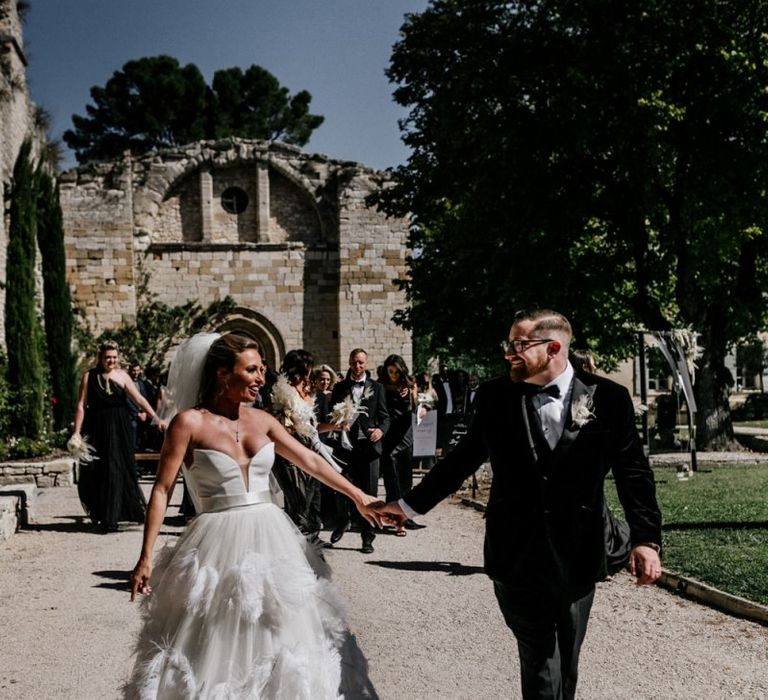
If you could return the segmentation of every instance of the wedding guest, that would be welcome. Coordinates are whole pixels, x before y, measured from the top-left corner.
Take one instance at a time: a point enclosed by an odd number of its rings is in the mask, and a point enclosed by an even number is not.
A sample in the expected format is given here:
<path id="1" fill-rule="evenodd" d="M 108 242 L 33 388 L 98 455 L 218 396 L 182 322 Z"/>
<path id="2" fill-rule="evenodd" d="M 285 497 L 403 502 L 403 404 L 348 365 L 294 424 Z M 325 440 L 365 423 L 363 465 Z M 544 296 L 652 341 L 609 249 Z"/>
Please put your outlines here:
<path id="1" fill-rule="evenodd" d="M 315 401 L 315 409 L 318 422 L 325 422 L 332 408 L 330 402 L 333 388 L 338 380 L 338 375 L 328 364 L 323 364 L 315 368 L 313 376 L 313 394 Z M 324 484 L 320 485 L 321 519 L 324 525 L 330 530 L 338 520 L 335 492 Z M 333 444 L 333 432 L 321 432 L 320 440 L 331 448 Z"/>
<path id="2" fill-rule="evenodd" d="M 412 470 L 413 416 L 417 406 L 417 390 L 415 381 L 409 374 L 407 365 L 401 356 L 393 354 L 387 357 L 383 364 L 380 381 L 385 390 L 387 408 L 390 418 L 390 427 L 382 441 L 381 472 L 384 482 L 387 501 L 397 500 L 412 488 L 413 483 Z M 418 529 L 425 526 L 410 519 L 404 523 L 405 529 Z M 399 528 L 395 531 L 398 536 L 405 536 L 405 530 Z"/>
<path id="3" fill-rule="evenodd" d="M 324 364 L 315 369 L 313 377 L 313 393 L 322 393 L 330 400 L 333 387 L 337 382 L 338 378 L 336 372 L 328 365 Z"/>
<path id="4" fill-rule="evenodd" d="M 632 549 L 628 566 L 640 585 L 653 583 L 660 575 L 661 514 L 656 501 L 654 478 L 635 428 L 633 404 L 626 388 L 594 374 L 575 372 L 567 357 L 572 334 L 570 323 L 563 315 L 549 309 L 518 313 L 503 345 L 510 373 L 481 385 L 471 426 L 456 448 L 398 502 L 385 505 L 381 511 L 393 522 L 403 523 L 407 518 L 428 512 L 490 458 L 494 476 L 486 514 L 485 571 L 491 577 L 502 615 L 518 641 L 523 699 L 575 698 L 580 648 L 584 639 L 597 581 L 607 577 L 602 501 L 605 476 L 610 469 L 631 531 Z"/>
<path id="5" fill-rule="evenodd" d="M 145 385 L 147 389 L 146 399 L 156 411 L 160 402 L 160 395 L 163 388 L 163 375 L 159 367 L 149 366 L 145 372 Z M 151 421 L 146 421 L 144 425 L 144 441 L 140 448 L 146 451 L 159 452 L 162 443 L 163 435 Z"/>
<path id="6" fill-rule="evenodd" d="M 455 384 L 451 377 L 450 371 L 447 365 L 441 364 L 438 373 L 432 376 L 432 385 L 437 397 L 436 409 L 438 412 L 438 420 L 453 413 L 457 410 L 455 399 Z"/>
<path id="7" fill-rule="evenodd" d="M 582 349 L 571 349 L 569 356 L 569 360 L 575 369 L 594 374 L 597 372 L 596 362 L 593 354 L 590 350 Z"/>
<path id="8" fill-rule="evenodd" d="M 81 462 L 78 483 L 78 493 L 84 509 L 100 532 L 115 532 L 120 521 L 143 522 L 145 501 L 138 484 L 134 455 L 135 438 L 131 426 L 128 405 L 129 398 L 152 419 L 158 419 L 154 409 L 140 393 L 128 373 L 119 367 L 118 345 L 110 340 L 100 345 L 97 366 L 85 372 L 82 376 L 74 419 L 73 444 L 88 442 L 95 451 L 95 459 Z M 166 426 L 160 422 L 161 429 Z"/>
<path id="9" fill-rule="evenodd" d="M 465 414 L 470 415 L 474 414 L 474 409 L 477 392 L 480 383 L 479 378 L 476 374 L 470 374 L 468 380 L 467 388 L 465 392 L 464 406 L 463 410 Z"/>
<path id="10" fill-rule="evenodd" d="M 316 414 L 317 407 L 316 398 L 311 393 L 314 359 L 311 353 L 301 348 L 287 352 L 280 369 L 280 374 L 273 385 L 270 399 L 271 411 L 292 436 L 308 447 L 319 449 L 319 433 L 332 431 L 339 428 L 327 422 L 317 423 Z M 278 455 L 273 466 L 273 472 L 283 492 L 286 512 L 307 539 L 314 544 L 321 545 L 319 534 L 322 527 L 321 514 L 321 483 L 292 462 Z M 321 415 L 328 413 L 324 395 L 319 395 Z M 330 447 L 326 453 L 330 458 Z"/>
<path id="11" fill-rule="evenodd" d="M 151 423 L 147 413 L 128 397 L 127 405 L 134 438 L 134 452 L 142 452 L 149 437 L 149 432 L 148 428 Z M 128 374 L 139 392 L 152 407 L 156 401 L 151 386 L 142 375 L 142 368 L 139 363 L 135 362 L 129 365 Z M 140 463 L 135 462 L 135 469 L 137 476 L 141 476 L 142 470 Z"/>
<path id="12" fill-rule="evenodd" d="M 344 474 L 362 491 L 372 496 L 378 495 L 379 465 L 382 449 L 382 439 L 388 430 L 390 421 L 383 387 L 372 379 L 368 370 L 368 353 L 360 347 L 350 352 L 348 376 L 335 386 L 332 393 L 331 406 L 346 402 L 356 408 L 362 408 L 361 412 L 356 412 L 338 441 L 337 453 L 341 462 L 345 464 Z M 335 544 L 342 538 L 349 523 L 350 516 L 348 504 L 342 502 L 338 504 L 339 519 L 331 535 L 331 543 Z M 363 553 L 373 553 L 374 527 L 365 519 L 356 516 L 356 521 L 360 529 Z"/>
<path id="13" fill-rule="evenodd" d="M 427 372 L 420 372 L 416 375 L 417 393 L 417 415 L 420 420 L 428 411 L 435 410 L 438 403 L 438 397 L 432 385 L 431 375 Z M 412 468 L 431 469 L 435 462 L 435 455 L 414 457 L 412 463 Z"/>

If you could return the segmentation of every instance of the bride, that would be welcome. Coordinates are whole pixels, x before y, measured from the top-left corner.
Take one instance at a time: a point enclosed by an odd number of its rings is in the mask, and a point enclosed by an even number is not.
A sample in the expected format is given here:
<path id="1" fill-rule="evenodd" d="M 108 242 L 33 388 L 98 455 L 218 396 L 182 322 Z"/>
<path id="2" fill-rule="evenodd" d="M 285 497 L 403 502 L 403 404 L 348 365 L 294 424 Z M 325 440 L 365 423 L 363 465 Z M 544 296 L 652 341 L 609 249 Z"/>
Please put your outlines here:
<path id="1" fill-rule="evenodd" d="M 124 689 L 126 698 L 298 698 L 376 697 L 365 674 L 365 661 L 346 627 L 338 594 L 325 576 L 324 566 L 280 507 L 276 506 L 269 476 L 276 453 L 351 499 L 366 520 L 381 525 L 371 505 L 376 500 L 347 481 L 320 456 L 300 444 L 268 413 L 241 405 L 252 402 L 264 381 L 264 362 L 259 344 L 232 332 L 226 335 L 198 334 L 182 344 L 172 365 L 167 395 L 176 414 L 167 431 L 147 512 L 141 555 L 131 577 L 131 600 L 141 593 L 144 624 L 137 644 L 134 671 Z M 163 549 L 152 566 L 153 550 L 180 467 L 199 515 L 191 521 L 175 546 Z"/>

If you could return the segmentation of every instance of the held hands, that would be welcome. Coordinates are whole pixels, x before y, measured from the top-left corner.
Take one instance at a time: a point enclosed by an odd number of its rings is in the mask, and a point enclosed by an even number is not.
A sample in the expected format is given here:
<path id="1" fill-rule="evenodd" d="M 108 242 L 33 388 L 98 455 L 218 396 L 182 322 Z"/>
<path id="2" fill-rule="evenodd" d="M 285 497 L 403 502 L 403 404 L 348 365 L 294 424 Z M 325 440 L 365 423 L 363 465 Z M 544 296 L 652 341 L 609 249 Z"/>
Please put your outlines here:
<path id="1" fill-rule="evenodd" d="M 131 603 L 135 600 L 137 592 L 142 595 L 149 595 L 152 590 L 149 582 L 151 576 L 152 568 L 151 564 L 140 559 L 133 571 L 130 579 L 131 585 Z"/>
<path id="2" fill-rule="evenodd" d="M 383 523 L 377 508 L 384 505 L 382 501 L 376 497 L 361 492 L 360 500 L 355 502 L 357 508 L 361 515 L 372 525 L 379 528 L 383 528 Z"/>
<path id="3" fill-rule="evenodd" d="M 659 554 L 651 547 L 644 545 L 636 545 L 630 553 L 629 563 L 628 567 L 631 574 L 637 577 L 637 586 L 652 584 L 661 576 L 661 564 Z"/>
<path id="4" fill-rule="evenodd" d="M 372 443 L 376 443 L 381 440 L 383 436 L 383 432 L 378 428 L 370 428 L 367 430 L 369 439 Z"/>
<path id="5" fill-rule="evenodd" d="M 374 507 L 380 520 L 386 525 L 395 526 L 398 532 L 405 530 L 404 525 L 408 518 L 398 503 L 394 501 L 389 503 L 384 503 L 380 502 L 374 505 Z"/>

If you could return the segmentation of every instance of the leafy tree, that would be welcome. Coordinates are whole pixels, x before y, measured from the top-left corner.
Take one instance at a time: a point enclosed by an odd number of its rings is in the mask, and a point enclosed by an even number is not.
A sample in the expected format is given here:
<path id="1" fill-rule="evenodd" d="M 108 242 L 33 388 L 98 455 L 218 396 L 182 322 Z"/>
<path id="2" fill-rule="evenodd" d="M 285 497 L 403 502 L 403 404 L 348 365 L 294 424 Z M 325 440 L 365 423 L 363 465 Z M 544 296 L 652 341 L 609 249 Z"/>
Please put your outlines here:
<path id="1" fill-rule="evenodd" d="M 212 85 L 213 89 L 214 137 L 223 137 L 234 135 L 245 138 L 283 141 L 301 146 L 308 141 L 313 131 L 323 123 L 324 117 L 308 113 L 312 97 L 308 91 L 302 90 L 291 97 L 288 92 L 270 72 L 254 64 L 244 72 L 238 67 L 217 71 L 214 75 Z"/>
<path id="2" fill-rule="evenodd" d="M 17 409 L 11 415 L 10 432 L 18 437 L 37 438 L 44 428 L 44 367 L 41 350 L 42 331 L 37 314 L 35 280 L 37 190 L 35 174 L 31 159 L 31 143 L 27 140 L 21 146 L 14 167 L 11 193 L 9 235 L 6 266 L 5 333 L 7 353 L 7 382 Z"/>
<path id="3" fill-rule="evenodd" d="M 123 360 L 137 362 L 145 367 L 163 367 L 168 352 L 186 338 L 209 327 L 212 322 L 232 311 L 237 306 L 231 296 L 214 302 L 204 308 L 196 301 L 189 301 L 182 305 L 170 306 L 151 298 L 145 288 L 139 292 L 141 301 L 137 310 L 136 323 L 125 325 L 117 329 L 104 331 L 92 344 L 93 348 L 107 340 L 113 340 L 118 343 Z"/>
<path id="4" fill-rule="evenodd" d="M 68 426 L 73 417 L 76 400 L 76 376 L 75 359 L 72 350 L 72 335 L 73 317 L 70 291 L 67 281 L 62 215 L 58 192 L 50 175 L 42 167 L 38 171 L 37 180 L 38 184 L 37 241 L 41 252 L 44 300 L 44 326 L 52 393 L 54 398 L 53 409 L 54 428 L 58 430 Z"/>
<path id="5" fill-rule="evenodd" d="M 398 186 L 382 194 L 381 205 L 392 214 L 414 214 L 408 293 L 412 308 L 399 317 L 459 352 L 494 353 L 515 309 L 531 305 L 556 307 L 575 323 L 577 344 L 600 352 L 603 367 L 635 352 L 635 329 L 693 328 L 705 350 L 697 371 L 698 440 L 701 447 L 722 448 L 733 443 L 727 398 L 732 378 L 723 361 L 730 345 L 765 325 L 768 251 L 766 229 L 768 177 L 768 40 L 762 30 L 768 22 L 768 4 L 760 0 L 725 0 L 715 3 L 607 3 L 596 0 L 526 0 L 502 1 L 433 0 L 425 12 L 407 17 L 387 75 L 396 83 L 395 100 L 411 110 L 400 126 L 413 155 L 397 170 Z"/>
<path id="6" fill-rule="evenodd" d="M 91 90 L 92 103 L 86 106 L 87 116 L 73 115 L 74 128 L 65 132 L 62 139 L 74 150 L 78 162 L 119 157 L 126 149 L 134 154 L 142 154 L 159 148 L 179 146 L 199 139 L 238 136 L 246 138 L 279 139 L 299 145 L 306 144 L 313 130 L 322 123 L 323 117 L 309 114 L 310 93 L 302 91 L 291 97 L 271 73 L 255 65 L 243 72 L 239 67 L 215 72 L 212 89 L 208 87 L 198 68 L 192 63 L 182 67 L 174 57 L 162 55 L 129 61 L 109 79 L 104 87 L 94 86 Z"/>
<path id="7" fill-rule="evenodd" d="M 208 88 L 198 68 L 193 63 L 182 67 L 174 57 L 163 55 L 128 61 L 120 71 L 115 71 L 104 87 L 94 86 L 90 92 L 94 104 L 86 106 L 87 117 L 73 115 L 74 129 L 66 131 L 63 136 L 65 143 L 74 150 L 79 162 L 117 157 L 127 150 L 137 155 L 159 148 L 176 146 L 203 138 L 206 134 L 205 118 L 208 101 Z"/>

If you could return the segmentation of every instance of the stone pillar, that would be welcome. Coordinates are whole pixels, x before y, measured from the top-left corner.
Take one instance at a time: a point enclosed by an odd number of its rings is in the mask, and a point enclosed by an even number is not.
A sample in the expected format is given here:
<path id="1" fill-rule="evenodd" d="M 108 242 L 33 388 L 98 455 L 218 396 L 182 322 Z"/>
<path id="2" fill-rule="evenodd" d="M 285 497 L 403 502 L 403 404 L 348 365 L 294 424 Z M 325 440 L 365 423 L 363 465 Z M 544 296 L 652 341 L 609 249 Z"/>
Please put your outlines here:
<path id="1" fill-rule="evenodd" d="M 270 212 L 270 201 L 269 170 L 267 162 L 258 159 L 256 163 L 257 217 L 257 242 L 270 242 L 269 230 Z"/>
<path id="2" fill-rule="evenodd" d="M 201 234 L 201 240 L 210 242 L 213 238 L 214 223 L 213 206 L 213 180 L 211 172 L 207 169 L 201 168 L 199 173 L 200 189 L 201 225 L 202 229 Z"/>

